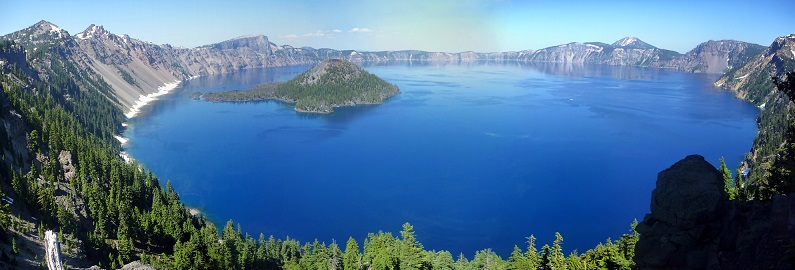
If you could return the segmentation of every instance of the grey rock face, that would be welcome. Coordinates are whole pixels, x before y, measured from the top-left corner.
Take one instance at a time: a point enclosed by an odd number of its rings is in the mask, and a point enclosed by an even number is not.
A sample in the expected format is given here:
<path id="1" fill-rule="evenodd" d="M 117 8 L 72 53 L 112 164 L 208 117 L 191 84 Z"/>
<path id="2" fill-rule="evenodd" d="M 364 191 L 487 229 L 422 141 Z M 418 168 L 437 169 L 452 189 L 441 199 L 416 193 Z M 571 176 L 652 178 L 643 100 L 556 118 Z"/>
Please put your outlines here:
<path id="1" fill-rule="evenodd" d="M 788 246 L 795 237 L 795 193 L 788 196 L 779 195 L 769 202 L 752 201 L 740 203 L 728 200 L 728 196 L 723 189 L 723 182 L 721 173 L 699 155 L 689 156 L 658 174 L 657 185 L 652 194 L 651 211 L 636 228 L 641 237 L 636 245 L 634 261 L 640 269 L 792 269 L 794 262 L 785 260 L 785 253 L 793 251 Z"/>
<path id="2" fill-rule="evenodd" d="M 125 265 L 120 269 L 123 270 L 156 270 L 156 268 L 150 265 L 142 263 L 139 261 L 134 261 Z"/>
<path id="3" fill-rule="evenodd" d="M 728 200 L 728 196 L 723 190 L 723 180 L 719 171 L 701 156 L 691 155 L 658 174 L 657 185 L 652 194 L 651 211 L 635 229 L 641 234 L 636 247 L 636 262 L 641 269 L 705 269 L 710 261 L 717 263 L 717 260 L 709 257 L 718 257 L 715 242 L 721 225 L 718 213 L 723 202 Z"/>
<path id="4" fill-rule="evenodd" d="M 728 195 L 723 190 L 724 183 L 721 173 L 701 156 L 691 155 L 658 174 L 657 186 L 652 193 L 651 210 L 657 220 L 670 224 L 676 227 L 685 229 L 700 221 L 711 220 L 715 219 L 719 203 L 728 199 Z"/>

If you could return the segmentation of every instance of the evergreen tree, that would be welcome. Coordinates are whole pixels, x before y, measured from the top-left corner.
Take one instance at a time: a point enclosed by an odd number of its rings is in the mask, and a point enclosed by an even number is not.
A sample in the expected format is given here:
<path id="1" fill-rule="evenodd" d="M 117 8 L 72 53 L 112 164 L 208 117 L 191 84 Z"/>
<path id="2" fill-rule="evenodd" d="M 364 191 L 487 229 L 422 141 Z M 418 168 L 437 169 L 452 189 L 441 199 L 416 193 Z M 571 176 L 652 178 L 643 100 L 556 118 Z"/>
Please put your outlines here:
<path id="1" fill-rule="evenodd" d="M 736 196 L 737 186 L 734 182 L 731 172 L 726 165 L 723 156 L 720 159 L 721 166 L 720 164 L 719 170 L 722 174 L 724 182 L 724 190 L 729 196 L 730 200 L 734 200 Z"/>
<path id="2" fill-rule="evenodd" d="M 343 261 L 343 266 L 345 270 L 357 270 L 361 269 L 361 257 L 358 244 L 353 237 L 349 237 L 346 246 Z"/>
<path id="3" fill-rule="evenodd" d="M 542 261 L 537 249 L 535 246 L 535 242 L 536 238 L 532 234 L 531 236 L 527 238 L 528 248 L 527 253 L 526 251 L 527 262 L 531 269 L 535 269 L 541 266 Z"/>
<path id="4" fill-rule="evenodd" d="M 510 255 L 508 260 L 507 269 L 515 270 L 526 269 L 533 269 L 529 263 L 527 258 L 520 248 L 515 244 L 514 249 Z"/>
<path id="5" fill-rule="evenodd" d="M 555 237 L 552 248 L 549 251 L 547 267 L 550 269 L 564 269 L 566 268 L 564 259 L 566 258 L 562 250 L 562 245 L 563 239 L 562 235 L 558 232 L 556 232 Z"/>
<path id="6" fill-rule="evenodd" d="M 407 270 L 420 269 L 426 263 L 423 259 L 423 249 L 421 244 L 415 239 L 413 228 L 408 222 L 403 225 L 403 229 L 400 233 L 402 238 L 399 244 L 399 252 L 400 270 Z"/>
<path id="7" fill-rule="evenodd" d="M 447 251 L 440 251 L 435 253 L 435 256 L 433 260 L 432 269 L 439 270 L 452 270 L 456 269 L 455 267 L 455 263 L 454 261 L 451 253 Z"/>

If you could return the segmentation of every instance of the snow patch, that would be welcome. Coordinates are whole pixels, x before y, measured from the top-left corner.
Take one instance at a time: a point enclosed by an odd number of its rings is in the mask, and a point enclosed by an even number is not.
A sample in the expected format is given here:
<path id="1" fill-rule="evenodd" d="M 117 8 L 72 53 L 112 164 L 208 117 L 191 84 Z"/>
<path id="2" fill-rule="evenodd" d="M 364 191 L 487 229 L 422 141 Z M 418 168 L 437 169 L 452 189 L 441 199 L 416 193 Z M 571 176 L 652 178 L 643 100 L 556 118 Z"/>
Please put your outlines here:
<path id="1" fill-rule="evenodd" d="M 125 151 L 121 151 L 119 155 L 126 163 L 133 163 L 131 162 L 135 160 L 130 156 L 130 154 Z"/>
<path id="2" fill-rule="evenodd" d="M 160 96 L 167 94 L 171 91 L 175 89 L 181 83 L 179 80 L 171 83 L 166 83 L 165 85 L 158 88 L 159 91 L 148 95 L 141 95 L 134 105 L 131 108 L 129 112 L 125 113 L 126 118 L 132 118 L 137 115 L 140 111 L 140 109 L 151 102 L 155 100 Z"/>
<path id="3" fill-rule="evenodd" d="M 62 29 L 54 25 L 50 24 L 51 30 L 49 31 L 54 32 L 60 33 L 60 32 Z"/>
<path id="4" fill-rule="evenodd" d="M 114 135 L 114 139 L 115 137 L 122 145 L 126 144 L 129 139 L 127 138 L 122 137 L 118 135 Z"/>
<path id="5" fill-rule="evenodd" d="M 637 38 L 632 37 L 628 37 L 619 41 L 618 44 L 620 46 L 627 46 L 637 41 Z"/>

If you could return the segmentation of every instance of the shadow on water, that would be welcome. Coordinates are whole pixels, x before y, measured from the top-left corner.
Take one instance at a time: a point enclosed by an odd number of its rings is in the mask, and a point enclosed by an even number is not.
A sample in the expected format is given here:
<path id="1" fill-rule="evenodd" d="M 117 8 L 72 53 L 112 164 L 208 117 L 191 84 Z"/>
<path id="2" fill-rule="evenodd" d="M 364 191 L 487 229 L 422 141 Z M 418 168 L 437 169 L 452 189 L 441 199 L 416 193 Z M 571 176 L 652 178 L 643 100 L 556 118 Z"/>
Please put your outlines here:
<path id="1" fill-rule="evenodd" d="M 365 115 L 377 108 L 381 104 L 367 104 L 363 105 L 340 107 L 334 108 L 334 112 L 329 114 L 322 114 L 310 113 L 296 112 L 297 116 L 302 119 L 320 120 L 333 125 L 346 125 L 348 124 L 358 117 Z"/>
<path id="2" fill-rule="evenodd" d="M 535 70 L 543 73 L 563 77 L 575 78 L 586 77 L 608 77 L 629 80 L 657 80 L 660 75 L 667 71 L 655 68 L 649 68 L 629 66 L 618 66 L 610 65 L 588 64 L 558 63 L 529 63 L 517 62 L 516 65 L 522 68 Z"/>

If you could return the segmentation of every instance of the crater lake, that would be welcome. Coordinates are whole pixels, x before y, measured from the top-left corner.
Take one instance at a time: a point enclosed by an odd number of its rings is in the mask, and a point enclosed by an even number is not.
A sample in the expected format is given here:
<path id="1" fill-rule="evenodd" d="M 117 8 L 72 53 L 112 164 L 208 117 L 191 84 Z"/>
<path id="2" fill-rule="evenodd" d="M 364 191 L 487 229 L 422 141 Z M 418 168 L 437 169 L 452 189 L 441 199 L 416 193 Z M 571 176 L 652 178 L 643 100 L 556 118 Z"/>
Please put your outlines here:
<path id="1" fill-rule="evenodd" d="M 273 101 L 236 103 L 214 103 L 190 98 L 191 93 L 245 89 L 261 83 L 288 80 L 311 66 L 300 66 L 245 70 L 230 74 L 206 76 L 183 82 L 174 92 L 143 108 L 139 116 L 129 120 L 124 136 L 131 140 L 123 147 L 139 162 L 158 176 L 163 186 L 169 180 L 186 204 L 199 209 L 221 229 L 230 218 L 255 238 L 260 234 L 344 245 L 350 235 L 361 244 L 370 232 L 386 231 L 397 235 L 405 221 L 413 224 L 417 239 L 429 250 L 449 250 L 456 258 L 459 252 L 472 259 L 476 250 L 490 248 L 506 259 L 516 244 L 526 250 L 526 236 L 535 235 L 537 248 L 552 243 L 556 231 L 562 233 L 565 253 L 575 249 L 582 252 L 630 230 L 630 223 L 646 215 L 658 172 L 690 154 L 701 154 L 716 167 L 723 156 L 730 168 L 736 168 L 756 136 L 757 107 L 734 97 L 728 90 L 711 87 L 717 76 L 632 67 L 563 65 L 559 64 L 485 63 L 437 65 L 415 62 L 363 66 L 366 70 L 400 87 L 401 93 L 382 104 L 340 108 L 328 115 L 297 113 L 292 105 Z"/>

